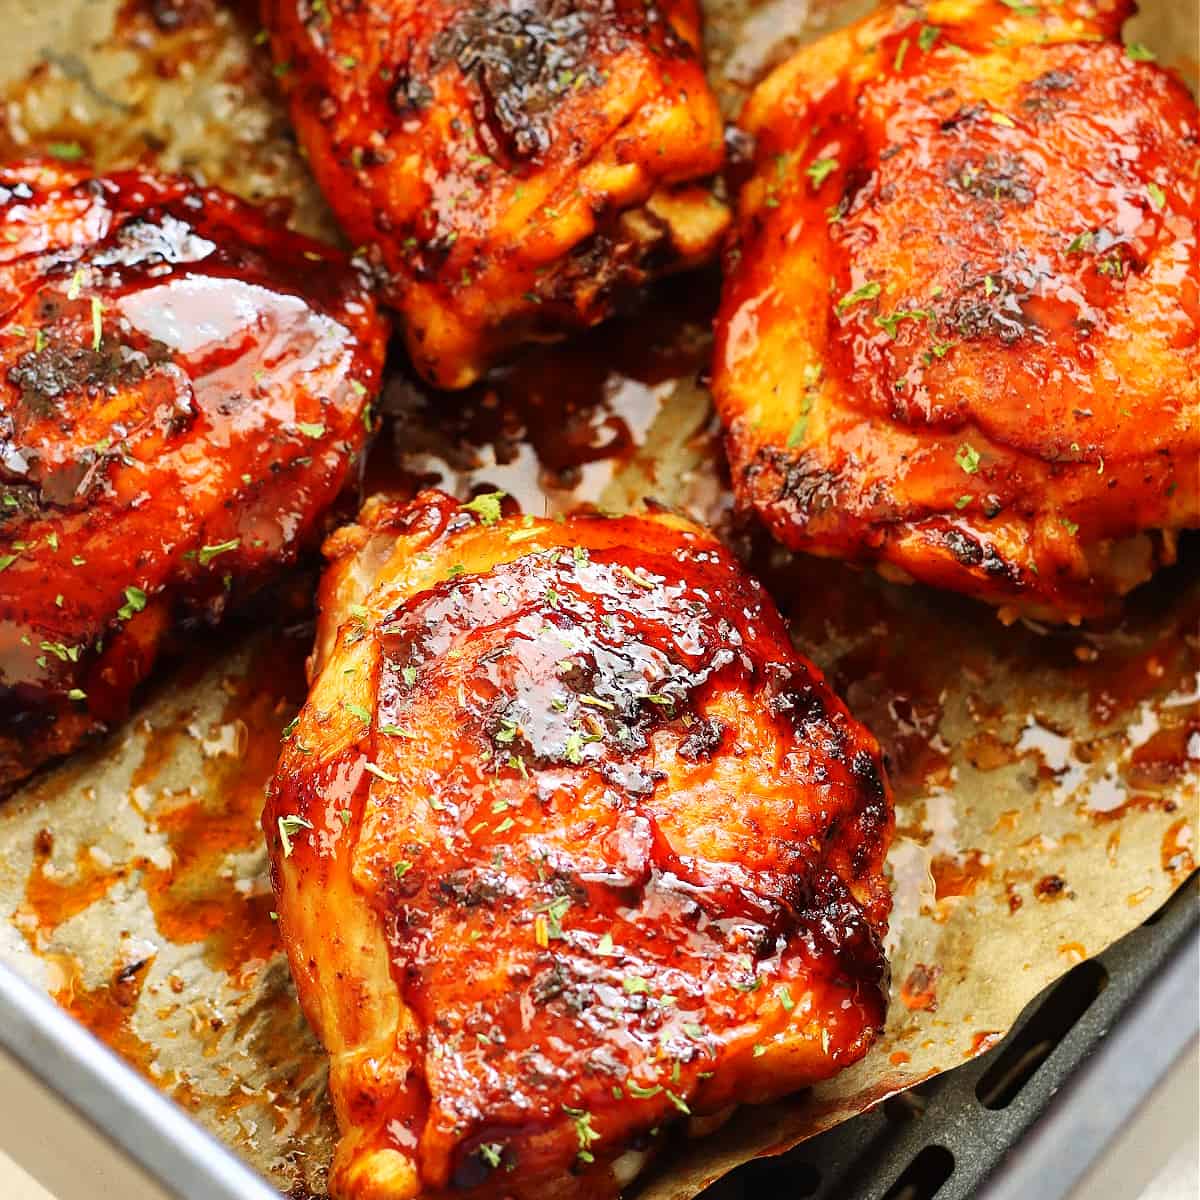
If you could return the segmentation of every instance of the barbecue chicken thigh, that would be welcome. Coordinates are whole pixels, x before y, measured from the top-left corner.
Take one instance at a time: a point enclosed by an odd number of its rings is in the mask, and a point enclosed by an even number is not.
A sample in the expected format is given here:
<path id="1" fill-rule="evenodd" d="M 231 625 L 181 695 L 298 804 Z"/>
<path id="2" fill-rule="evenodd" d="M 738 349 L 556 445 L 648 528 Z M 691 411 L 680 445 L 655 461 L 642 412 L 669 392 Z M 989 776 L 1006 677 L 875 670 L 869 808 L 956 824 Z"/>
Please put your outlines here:
<path id="1" fill-rule="evenodd" d="M 1073 620 L 1098 614 L 1172 558 L 1178 530 L 1200 524 L 1200 277 L 1197 254 L 1197 109 L 1175 78 L 1115 40 L 1130 4 L 934 0 L 920 10 L 892 6 L 801 51 L 758 86 L 741 119 L 757 145 L 752 176 L 742 192 L 719 321 L 714 381 L 737 493 L 790 548 L 878 563 L 885 573 L 970 593 L 1002 607 L 1001 615 Z"/>
<path id="2" fill-rule="evenodd" d="M 723 160 L 723 126 L 699 58 L 700 19 L 696 0 L 321 0 L 262 0 L 262 12 L 295 125 L 315 176 L 348 236 L 369 254 L 385 278 L 387 301 L 400 312 L 412 360 L 423 375 L 442 388 L 464 388 L 501 352 L 524 340 L 550 337 L 606 318 L 618 300 L 648 277 L 711 257 L 728 223 L 728 212 L 698 180 L 718 170 Z"/>
<path id="3" fill-rule="evenodd" d="M 877 745 L 792 646 L 772 602 L 709 534 L 677 516 L 575 517 L 562 522 L 497 516 L 495 494 L 463 507 L 442 493 L 423 493 L 410 506 L 378 498 L 326 544 L 335 562 L 323 584 L 314 687 L 285 744 L 265 814 L 282 932 L 305 1011 L 332 1055 L 331 1090 L 343 1133 L 330 1180 L 338 1200 L 391 1200 L 464 1188 L 495 1196 L 612 1196 L 638 1169 L 668 1121 L 780 1095 L 830 1075 L 863 1055 L 882 1024 L 886 983 L 880 939 L 890 900 L 881 872 L 892 817 Z"/>
<path id="4" fill-rule="evenodd" d="M 32 162 L 0 168 L 0 691 L 0 788 L 120 718 L 175 622 L 215 619 L 230 602 L 267 579 L 321 533 L 321 517 L 340 493 L 367 432 L 363 413 L 381 366 L 386 332 L 362 283 L 334 251 L 274 227 L 249 205 L 181 179 L 131 172 L 96 178 L 81 168 Z"/>

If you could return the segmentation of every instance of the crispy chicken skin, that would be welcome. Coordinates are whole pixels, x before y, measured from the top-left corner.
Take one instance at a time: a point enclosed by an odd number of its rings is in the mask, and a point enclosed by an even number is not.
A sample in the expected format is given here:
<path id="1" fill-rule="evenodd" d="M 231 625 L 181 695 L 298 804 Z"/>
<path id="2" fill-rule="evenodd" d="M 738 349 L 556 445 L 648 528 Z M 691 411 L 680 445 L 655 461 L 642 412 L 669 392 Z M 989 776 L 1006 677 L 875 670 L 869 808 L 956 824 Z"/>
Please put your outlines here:
<path id="1" fill-rule="evenodd" d="M 920 10 L 892 6 L 801 51 L 758 86 L 741 119 L 756 143 L 753 174 L 742 191 L 719 320 L 714 381 L 737 493 L 790 548 L 878 563 L 885 573 L 974 594 L 1013 614 L 1068 621 L 1099 614 L 1173 556 L 1176 531 L 1200 524 L 1200 274 L 1197 253 L 1197 109 L 1183 85 L 1115 40 L 1129 3 L 1007 5 L 997 0 L 935 0 Z"/>
<path id="2" fill-rule="evenodd" d="M 81 168 L 31 161 L 0 168 L 0 680 L 0 786 L 6 786 L 120 718 L 175 621 L 213 620 L 237 597 L 265 580 L 321 534 L 321 517 L 339 494 L 368 432 L 363 415 L 381 368 L 386 330 L 358 276 L 332 250 L 273 227 L 257 209 L 186 180 L 133 172 L 95 178 Z"/>
<path id="3" fill-rule="evenodd" d="M 684 1114 L 716 1114 L 736 1102 L 772 1098 L 828 1076 L 862 1056 L 882 1024 L 886 983 L 880 939 L 891 899 L 881 873 L 892 817 L 877 744 L 794 649 L 771 601 L 709 534 L 675 515 L 495 520 L 486 497 L 470 511 L 442 493 L 422 493 L 410 506 L 378 498 L 330 540 L 312 692 L 284 746 L 264 816 L 282 931 L 305 1012 L 332 1055 L 331 1089 L 343 1135 L 330 1179 L 338 1200 L 388 1200 L 465 1189 L 482 1196 L 608 1196 L 628 1182 L 655 1143 L 649 1132 Z"/>
<path id="4" fill-rule="evenodd" d="M 262 13 L 297 130 L 317 180 L 346 232 L 383 270 L 388 301 L 400 312 L 413 362 L 430 381 L 447 389 L 467 386 L 500 352 L 524 340 L 550 337 L 604 319 L 619 298 L 651 275 L 704 260 L 715 253 L 729 213 L 698 180 L 722 166 L 723 127 L 699 58 L 700 20 L 696 0 L 322 0 L 263 0 Z"/>

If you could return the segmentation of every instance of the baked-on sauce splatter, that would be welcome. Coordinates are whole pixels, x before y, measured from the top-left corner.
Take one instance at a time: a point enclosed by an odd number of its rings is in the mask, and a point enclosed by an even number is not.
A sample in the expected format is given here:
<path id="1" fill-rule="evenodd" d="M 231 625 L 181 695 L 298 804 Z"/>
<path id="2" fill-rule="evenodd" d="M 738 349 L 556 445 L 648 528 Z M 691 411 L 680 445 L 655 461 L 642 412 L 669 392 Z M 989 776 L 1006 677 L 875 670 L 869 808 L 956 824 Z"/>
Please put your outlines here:
<path id="1" fill-rule="evenodd" d="M 964 1054 L 965 1058 L 972 1058 L 984 1053 L 1000 1042 L 1005 1035 L 1000 1031 L 987 1030 L 976 1032 L 972 1037 L 970 1046 Z"/>
<path id="2" fill-rule="evenodd" d="M 260 843 L 263 791 L 276 763 L 279 733 L 304 693 L 294 639 L 277 638 L 259 651 L 249 674 L 231 681 L 231 695 L 221 724 L 237 728 L 237 753 L 216 755 L 206 763 L 205 779 L 199 799 L 157 799 L 148 813 L 156 830 L 167 835 L 171 863 L 163 868 L 145 862 L 141 880 L 159 932 L 177 946 L 202 943 L 208 964 L 229 977 L 234 986 L 246 987 L 254 974 L 278 952 L 281 946 L 273 914 L 274 900 L 267 890 L 247 893 L 238 889 L 231 872 L 221 870 L 232 854 L 253 851 Z M 272 674 L 269 682 L 260 675 L 268 666 Z"/>
<path id="3" fill-rule="evenodd" d="M 74 872 L 65 872 L 65 879 L 47 868 L 53 851 L 53 836 L 50 830 L 42 829 L 35 838 L 33 862 L 26 882 L 24 903 L 15 915 L 23 924 L 28 919 L 40 931 L 49 933 L 61 924 L 101 899 L 124 873 L 122 868 L 114 868 L 82 847 L 75 854 Z"/>
<path id="4" fill-rule="evenodd" d="M 304 695 L 302 664 L 305 642 L 280 636 L 259 645 L 246 672 L 227 679 L 228 700 L 217 725 L 222 748 L 205 756 L 199 780 L 180 794 L 162 787 L 160 776 L 184 744 L 213 732 L 195 728 L 191 711 L 181 711 L 171 723 L 142 733 L 145 753 L 130 778 L 129 795 L 152 831 L 166 834 L 169 862 L 137 856 L 119 863 L 91 847 L 79 847 L 72 868 L 48 869 L 55 842 L 49 829 L 38 832 L 23 902 L 13 917 L 34 950 L 46 956 L 57 976 L 56 996 L 64 1008 L 156 1082 L 175 1090 L 180 1081 L 165 1081 L 153 1071 L 159 1050 L 134 1032 L 131 1023 L 153 954 L 138 964 L 117 961 L 107 979 L 88 987 L 82 981 L 83 964 L 45 948 L 53 945 L 57 927 L 102 900 L 118 879 L 139 883 L 154 915 L 156 933 L 177 948 L 199 945 L 210 968 L 226 977 L 230 987 L 248 992 L 257 973 L 281 952 L 272 896 L 265 886 L 240 888 L 230 856 L 254 853 L 260 845 L 263 795 L 277 759 L 280 732 Z"/>
<path id="5" fill-rule="evenodd" d="M 936 986 L 942 972 L 941 966 L 918 963 L 913 968 L 901 986 L 899 996 L 905 1007 L 911 1011 L 935 1011 L 937 1007 Z"/>
<path id="6" fill-rule="evenodd" d="M 973 895 L 981 884 L 991 878 L 992 868 L 984 853 L 975 848 L 957 856 L 939 855 L 931 861 L 931 870 L 935 887 L 935 900 L 941 900 Z"/>
<path id="7" fill-rule="evenodd" d="M 1163 837 L 1161 853 L 1162 869 L 1181 880 L 1187 877 L 1195 868 L 1195 828 L 1188 818 L 1181 818 L 1172 824 Z"/>

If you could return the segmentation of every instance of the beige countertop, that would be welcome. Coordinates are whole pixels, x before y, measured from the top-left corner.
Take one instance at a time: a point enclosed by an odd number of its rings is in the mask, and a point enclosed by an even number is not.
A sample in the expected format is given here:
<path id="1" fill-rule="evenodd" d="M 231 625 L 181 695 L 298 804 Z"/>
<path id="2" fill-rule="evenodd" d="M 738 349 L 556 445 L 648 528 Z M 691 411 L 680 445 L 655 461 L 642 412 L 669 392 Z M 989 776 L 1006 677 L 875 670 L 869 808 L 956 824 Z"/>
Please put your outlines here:
<path id="1" fill-rule="evenodd" d="M 172 1200 L 169 1196 L 40 1083 L 0 1052 L 0 1200 Z"/>

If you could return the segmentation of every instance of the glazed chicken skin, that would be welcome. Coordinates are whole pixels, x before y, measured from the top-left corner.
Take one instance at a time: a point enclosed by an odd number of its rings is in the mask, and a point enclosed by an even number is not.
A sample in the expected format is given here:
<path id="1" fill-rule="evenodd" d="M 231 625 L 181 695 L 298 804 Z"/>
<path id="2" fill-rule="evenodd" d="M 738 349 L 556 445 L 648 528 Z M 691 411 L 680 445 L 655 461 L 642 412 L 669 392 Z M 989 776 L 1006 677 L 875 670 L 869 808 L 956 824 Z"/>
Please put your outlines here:
<path id="1" fill-rule="evenodd" d="M 997 0 L 944 0 L 913 9 L 892 6 L 799 52 L 757 87 L 741 119 L 756 144 L 753 172 L 742 193 L 719 319 L 713 382 L 738 496 L 789 547 L 878 564 L 887 575 L 962 591 L 1002 607 L 1000 615 L 1074 621 L 1101 613 L 1173 556 L 1177 531 L 1200 524 L 1200 309 L 1197 106 L 1179 81 L 1117 40 L 1128 3 L 1007 5 Z"/>
<path id="2" fill-rule="evenodd" d="M 368 253 L 384 277 L 387 301 L 400 312 L 409 350 L 419 372 L 441 388 L 462 388 L 508 347 L 597 323 L 648 277 L 710 258 L 728 223 L 728 212 L 699 181 L 722 166 L 723 126 L 699 58 L 700 20 L 696 0 L 368 0 L 263 0 L 262 13 L 296 129 L 318 182 L 348 236 Z"/>
<path id="3" fill-rule="evenodd" d="M 230 603 L 268 579 L 322 533 L 322 518 L 343 488 L 368 431 L 363 417 L 382 364 L 386 330 L 362 282 L 335 251 L 273 227 L 256 208 L 183 179 L 133 172 L 93 178 L 84 168 L 31 161 L 0 168 L 0 712 L 0 786 L 5 787 L 119 719 L 175 623 L 215 620 Z"/>
<path id="4" fill-rule="evenodd" d="M 794 649 L 770 600 L 706 531 L 670 514 L 551 521 L 499 516 L 495 493 L 463 507 L 442 493 L 423 493 L 410 505 L 375 497 L 355 524 L 330 538 L 312 691 L 286 741 L 264 814 L 282 934 L 307 1016 L 332 1055 L 331 1089 L 342 1132 L 329 1184 L 338 1200 L 390 1200 L 464 1190 L 483 1196 L 614 1196 L 654 1149 L 654 1131 L 690 1113 L 699 1120 L 740 1101 L 766 1100 L 827 1077 L 862 1056 L 882 1025 L 887 984 L 880 940 L 891 900 L 881 872 L 892 816 L 877 744 Z"/>

